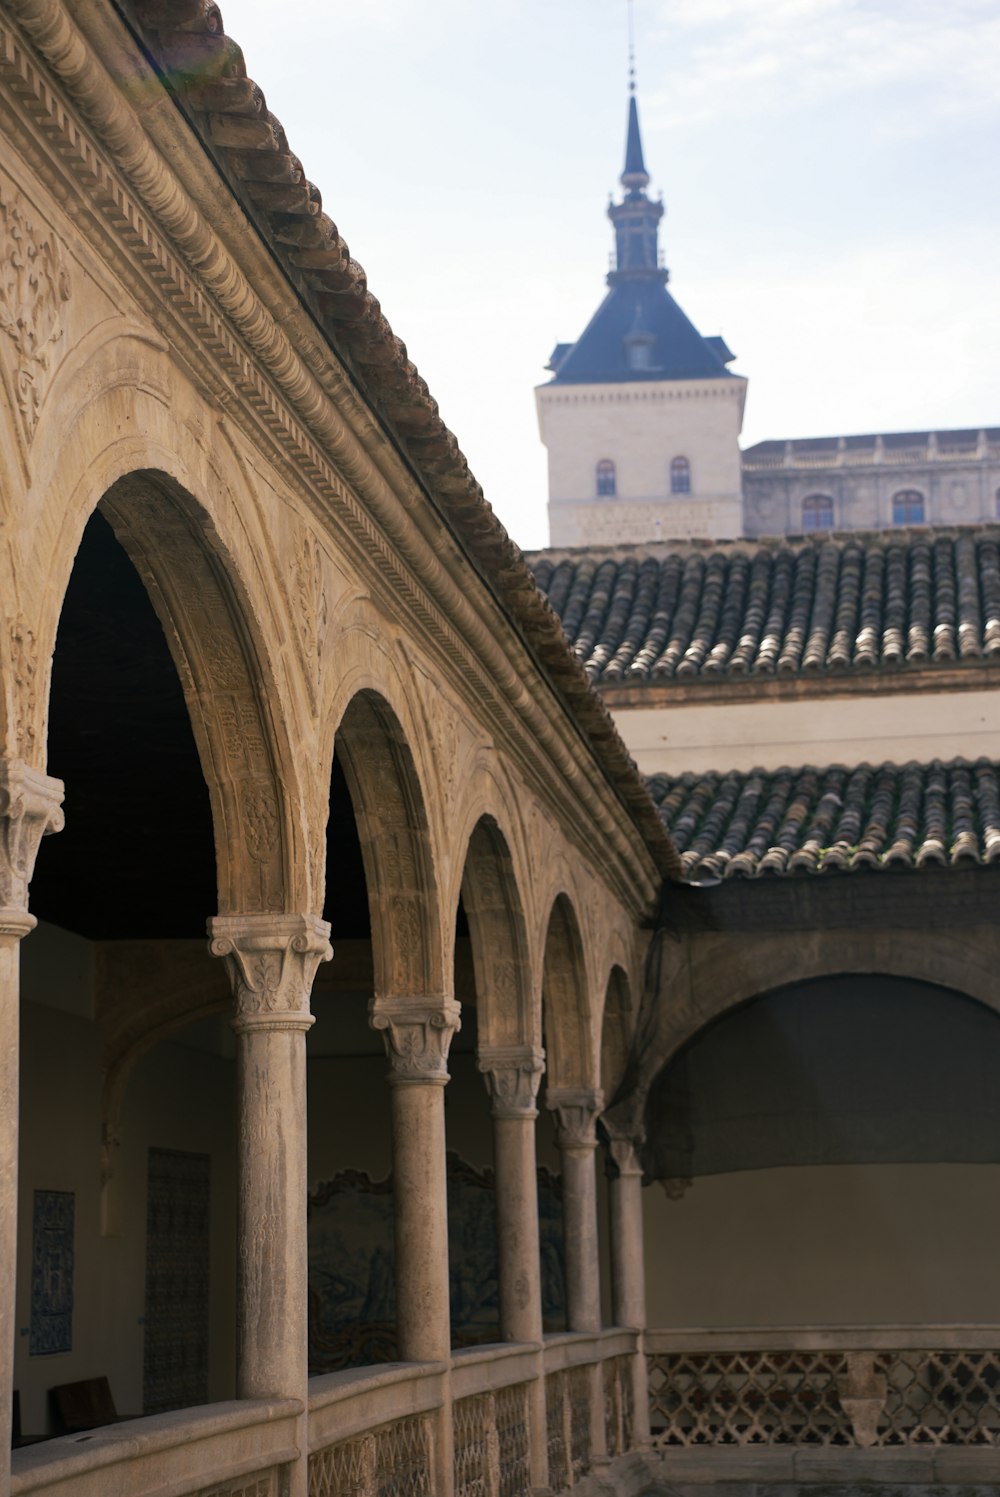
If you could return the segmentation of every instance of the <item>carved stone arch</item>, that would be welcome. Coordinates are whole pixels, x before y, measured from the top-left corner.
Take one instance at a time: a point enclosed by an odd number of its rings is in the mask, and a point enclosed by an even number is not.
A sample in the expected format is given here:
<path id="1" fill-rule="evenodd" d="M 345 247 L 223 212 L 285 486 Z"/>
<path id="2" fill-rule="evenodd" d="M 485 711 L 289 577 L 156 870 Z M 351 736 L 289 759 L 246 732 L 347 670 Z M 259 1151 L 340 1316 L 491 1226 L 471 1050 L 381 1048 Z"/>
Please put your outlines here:
<path id="1" fill-rule="evenodd" d="M 822 977 L 855 974 L 877 974 L 932 983 L 953 990 L 1000 1012 L 1000 997 L 995 976 L 1000 956 L 1000 935 L 990 931 L 988 940 L 969 940 L 967 932 L 854 930 L 846 940 L 842 930 L 816 931 L 803 938 L 801 933 L 748 935 L 718 940 L 688 963 L 680 959 L 687 969 L 688 993 L 682 995 L 679 982 L 673 989 L 677 999 L 650 1055 L 658 1071 L 707 1024 L 774 988 L 778 972 L 782 987 Z"/>
<path id="2" fill-rule="evenodd" d="M 445 972 L 443 930 L 437 878 L 424 795 L 413 752 L 398 715 L 384 695 L 373 687 L 362 687 L 352 696 L 336 728 L 334 751 L 343 767 L 355 815 L 365 869 L 371 924 L 376 1000 L 447 994 L 451 987 L 451 976 Z"/>
<path id="3" fill-rule="evenodd" d="M 580 925 L 572 902 L 565 893 L 559 893 L 553 902 L 546 931 L 542 973 L 542 1002 L 547 1064 L 547 1084 L 550 1089 L 596 1088 L 597 1084 L 590 989 Z"/>
<path id="4" fill-rule="evenodd" d="M 534 1010 L 528 937 L 521 896 L 508 841 L 494 816 L 484 815 L 477 821 L 467 844 L 461 888 L 463 904 L 468 921 L 475 974 L 479 1044 L 483 1046 L 540 1046 L 540 1024 Z"/>
<path id="5" fill-rule="evenodd" d="M 172 477 L 148 469 L 130 474 L 113 483 L 98 506 L 141 578 L 162 626 L 183 690 L 211 802 L 216 852 L 219 911 L 223 913 L 290 912 L 300 907 L 301 893 L 296 887 L 299 832 L 288 789 L 293 758 L 262 667 L 251 604 L 210 516 Z"/>

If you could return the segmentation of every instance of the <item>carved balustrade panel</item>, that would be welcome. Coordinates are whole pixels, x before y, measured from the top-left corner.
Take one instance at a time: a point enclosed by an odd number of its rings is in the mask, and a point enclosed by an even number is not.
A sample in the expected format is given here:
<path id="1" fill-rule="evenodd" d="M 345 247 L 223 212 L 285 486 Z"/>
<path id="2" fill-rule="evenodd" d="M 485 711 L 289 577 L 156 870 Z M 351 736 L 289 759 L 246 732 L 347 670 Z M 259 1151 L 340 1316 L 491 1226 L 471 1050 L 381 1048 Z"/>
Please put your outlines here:
<path id="1" fill-rule="evenodd" d="M 431 1433 L 427 1416 L 415 1416 L 396 1421 L 313 1453 L 309 1460 L 309 1497 L 433 1497 Z"/>
<path id="2" fill-rule="evenodd" d="M 279 1497 L 278 1468 L 272 1468 L 266 1472 L 256 1473 L 252 1476 L 242 1476 L 233 1480 L 198 1490 L 192 1497 Z"/>
<path id="3" fill-rule="evenodd" d="M 653 1353 L 649 1358 L 650 1421 L 655 1448 L 707 1445 L 776 1445 L 874 1447 L 1000 1445 L 1000 1353 L 982 1350 L 820 1350 Z"/>
<path id="4" fill-rule="evenodd" d="M 518 1384 L 457 1400 L 453 1406 L 455 1497 L 527 1497 L 531 1489 L 530 1480 L 527 1384 Z"/>
<path id="5" fill-rule="evenodd" d="M 633 1397 L 631 1359 L 624 1355 L 605 1360 L 602 1371 L 604 1399 L 606 1449 L 608 1456 L 613 1457 L 626 1453 L 631 1447 L 633 1436 Z"/>
<path id="6" fill-rule="evenodd" d="M 590 1366 L 577 1366 L 550 1373 L 546 1377 L 547 1440 L 549 1464 L 549 1487 L 554 1492 L 565 1491 L 575 1485 L 591 1469 L 591 1448 L 590 1429 L 591 1413 Z"/>

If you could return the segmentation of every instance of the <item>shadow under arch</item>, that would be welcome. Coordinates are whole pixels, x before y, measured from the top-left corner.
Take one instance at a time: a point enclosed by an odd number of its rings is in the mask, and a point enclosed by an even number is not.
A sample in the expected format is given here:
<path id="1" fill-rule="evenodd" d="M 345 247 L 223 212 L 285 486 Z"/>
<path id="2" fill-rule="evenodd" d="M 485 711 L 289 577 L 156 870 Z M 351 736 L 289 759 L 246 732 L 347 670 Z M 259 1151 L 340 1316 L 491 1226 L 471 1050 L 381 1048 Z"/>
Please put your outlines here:
<path id="1" fill-rule="evenodd" d="M 965 1163 L 1000 1163 L 1000 1100 L 992 1081 L 1000 1064 L 1000 1023 L 994 1008 L 944 985 L 874 971 L 841 973 L 785 984 L 753 996 L 705 1025 L 661 1067 L 651 1083 L 646 1104 L 644 1162 L 648 1178 L 669 1180 L 791 1166 Z"/>
<path id="2" fill-rule="evenodd" d="M 624 1076 L 631 1046 L 634 1017 L 632 994 L 627 974 L 620 965 L 615 964 L 610 972 L 606 989 L 602 1020 L 600 1066 L 600 1083 L 604 1098 L 609 1099 L 614 1097 Z"/>
<path id="3" fill-rule="evenodd" d="M 117 480 L 102 498 L 96 512 L 106 519 L 139 576 L 161 624 L 181 684 L 210 801 L 215 845 L 219 913 L 293 912 L 301 906 L 303 892 L 296 887 L 296 868 L 302 865 L 288 787 L 294 784 L 293 762 L 264 664 L 265 653 L 253 625 L 253 609 L 209 515 L 193 496 L 163 472 L 139 471 Z"/>
<path id="4" fill-rule="evenodd" d="M 555 898 L 549 919 L 544 950 L 542 978 L 542 1008 L 547 1061 L 546 1083 L 548 1089 L 594 1087 L 596 1083 L 589 991 L 582 938 L 576 913 L 568 896 L 563 892 Z"/>
<path id="5" fill-rule="evenodd" d="M 494 818 L 485 814 L 475 825 L 468 844 L 460 893 L 469 929 L 477 999 L 478 1040 L 481 1046 L 531 1046 L 540 1044 L 540 1017 L 533 1012 L 530 964 L 525 918 L 509 846 Z"/>
<path id="6" fill-rule="evenodd" d="M 334 752 L 343 769 L 356 821 L 364 867 L 370 916 L 375 999 L 446 994 L 441 913 L 424 798 L 413 755 L 400 720 L 387 700 L 372 688 L 362 688 L 351 699 L 336 730 Z M 335 835 L 335 828 L 329 828 L 328 847 Z"/>

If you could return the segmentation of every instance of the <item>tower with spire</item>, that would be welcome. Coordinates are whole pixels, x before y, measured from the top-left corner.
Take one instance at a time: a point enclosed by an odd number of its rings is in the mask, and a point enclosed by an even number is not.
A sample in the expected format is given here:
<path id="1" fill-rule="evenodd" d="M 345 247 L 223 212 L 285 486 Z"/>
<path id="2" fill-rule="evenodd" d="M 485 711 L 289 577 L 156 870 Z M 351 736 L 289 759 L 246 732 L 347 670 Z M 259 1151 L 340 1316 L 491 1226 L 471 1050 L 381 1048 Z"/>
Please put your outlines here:
<path id="1" fill-rule="evenodd" d="M 541 437 L 548 450 L 550 542 L 554 546 L 696 537 L 724 538 L 742 535 L 740 435 L 747 381 L 727 368 L 734 358 L 721 337 L 702 337 L 673 298 L 658 241 L 664 203 L 648 196 L 650 178 L 644 157 L 631 58 L 622 198 L 607 208 L 615 235 L 614 267 L 607 276 L 608 292 L 577 343 L 556 345 L 549 361 L 552 379 L 535 390 Z"/>

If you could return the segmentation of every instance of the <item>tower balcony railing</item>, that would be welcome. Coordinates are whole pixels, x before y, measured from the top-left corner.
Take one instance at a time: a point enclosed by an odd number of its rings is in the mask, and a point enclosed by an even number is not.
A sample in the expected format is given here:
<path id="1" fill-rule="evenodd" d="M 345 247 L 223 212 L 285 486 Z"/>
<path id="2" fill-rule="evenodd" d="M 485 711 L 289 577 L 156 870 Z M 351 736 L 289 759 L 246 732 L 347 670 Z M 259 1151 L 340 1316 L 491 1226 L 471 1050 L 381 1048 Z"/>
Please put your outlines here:
<path id="1" fill-rule="evenodd" d="M 1000 461 L 1000 441 L 990 439 L 984 430 L 964 443 L 948 443 L 930 436 L 925 442 L 896 447 L 878 438 L 872 446 L 860 447 L 842 445 L 821 450 L 798 450 L 793 442 L 785 443 L 784 450 L 760 454 L 745 453 L 742 458 L 743 472 L 761 472 L 785 470 L 811 471 L 843 468 L 970 463 L 989 460 Z"/>

